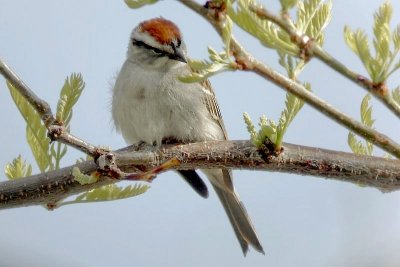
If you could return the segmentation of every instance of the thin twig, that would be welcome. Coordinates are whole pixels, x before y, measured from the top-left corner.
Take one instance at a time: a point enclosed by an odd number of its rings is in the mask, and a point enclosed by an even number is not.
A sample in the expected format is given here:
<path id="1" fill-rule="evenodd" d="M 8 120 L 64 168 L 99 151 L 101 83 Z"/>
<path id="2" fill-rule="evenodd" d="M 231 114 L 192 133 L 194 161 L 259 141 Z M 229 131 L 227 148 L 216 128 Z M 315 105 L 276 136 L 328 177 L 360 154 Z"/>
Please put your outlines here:
<path id="1" fill-rule="evenodd" d="M 400 161 L 368 156 L 360 156 L 355 154 L 283 143 L 284 151 L 275 157 L 267 157 L 248 141 L 209 141 L 182 145 L 165 145 L 157 149 L 145 149 L 140 146 L 132 146 L 116 152 L 115 162 L 119 169 L 126 173 L 133 173 L 140 169 L 144 171 L 153 169 L 160 166 L 164 163 L 175 159 L 179 159 L 179 164 L 172 164 L 166 168 L 183 169 L 216 168 L 226 167 L 234 169 L 265 170 L 277 172 L 292 173 L 310 176 L 315 176 L 354 183 L 358 185 L 373 187 L 385 192 L 400 190 Z M 0 183 L 0 209 L 54 203 L 66 197 L 92 189 L 106 184 L 115 183 L 118 179 L 109 179 L 103 176 L 94 184 L 82 185 L 75 181 L 72 172 L 73 167 L 78 167 L 83 174 L 90 174 L 99 167 L 92 160 L 50 172 Z"/>
<path id="2" fill-rule="evenodd" d="M 263 7 L 250 4 L 249 9 L 255 13 L 260 18 L 273 22 L 289 34 L 290 38 L 301 50 L 301 55 L 314 56 L 326 64 L 339 73 L 363 88 L 369 93 L 377 98 L 390 110 L 398 117 L 400 118 L 400 106 L 390 95 L 387 88 L 384 83 L 376 84 L 369 79 L 355 72 L 336 59 L 326 51 L 316 42 L 310 37 L 302 33 L 298 32 L 290 20 L 281 17 L 274 14 Z"/>
<path id="3" fill-rule="evenodd" d="M 299 98 L 305 101 L 316 109 L 335 121 L 368 140 L 379 147 L 399 158 L 400 158 L 400 145 L 387 136 L 357 121 L 350 117 L 315 95 L 311 92 L 307 90 L 300 84 L 275 71 L 253 58 L 251 61 L 252 70 L 268 80 L 279 86 L 283 87 L 289 92 L 295 95 Z"/>
<path id="4" fill-rule="evenodd" d="M 242 65 L 244 70 L 252 71 L 298 97 L 315 108 L 318 111 L 326 115 L 346 128 L 367 139 L 377 146 L 400 159 L 400 145 L 385 135 L 371 128 L 366 126 L 337 109 L 311 92 L 310 92 L 302 85 L 288 78 L 257 60 L 243 48 L 233 35 L 232 35 L 230 43 L 230 49 L 236 59 L 237 62 Z M 208 10 L 199 4 L 191 0 L 178 0 L 183 4 L 191 9 L 203 17 L 212 24 L 218 33 L 222 35 L 223 25 L 223 21 L 220 16 L 213 14 L 218 11 Z"/>
<path id="5" fill-rule="evenodd" d="M 55 119 L 48 103 L 37 96 L 23 81 L 23 80 L 18 77 L 16 73 L 12 71 L 10 67 L 0 58 L 0 73 L 4 76 L 6 80 L 10 82 L 32 106 L 36 110 L 40 116 L 46 127 L 52 125 L 55 121 Z"/>
<path id="6" fill-rule="evenodd" d="M 44 124 L 48 131 L 49 136 L 52 141 L 58 141 L 73 147 L 91 156 L 96 158 L 102 152 L 98 148 L 92 145 L 87 142 L 80 139 L 66 131 L 64 126 L 61 126 L 62 122 L 58 122 L 54 116 L 49 104 L 45 101 L 37 96 L 9 66 L 0 58 L 0 72 L 5 78 L 9 82 L 15 87 L 18 91 L 32 106 L 40 116 Z"/>

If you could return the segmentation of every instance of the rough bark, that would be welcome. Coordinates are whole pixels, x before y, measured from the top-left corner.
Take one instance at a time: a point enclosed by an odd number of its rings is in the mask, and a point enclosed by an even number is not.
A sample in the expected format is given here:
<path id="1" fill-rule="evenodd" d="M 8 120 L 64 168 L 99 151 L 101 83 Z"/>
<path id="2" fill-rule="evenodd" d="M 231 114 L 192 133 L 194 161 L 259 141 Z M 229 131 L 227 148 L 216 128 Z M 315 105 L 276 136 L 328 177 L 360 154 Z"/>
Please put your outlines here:
<path id="1" fill-rule="evenodd" d="M 373 187 L 385 192 L 394 191 L 400 189 L 400 161 L 368 156 L 360 156 L 355 154 L 302 146 L 285 143 L 283 152 L 276 156 L 269 155 L 263 151 L 258 150 L 248 141 L 213 141 L 180 145 L 166 145 L 156 149 L 150 149 L 139 146 L 132 146 L 115 152 L 115 163 L 119 170 L 126 173 L 136 172 L 140 169 L 151 169 L 170 159 L 177 158 L 181 163 L 175 169 L 217 168 L 224 167 L 235 169 L 261 170 L 290 173 L 320 177 L 349 182 L 365 186 Z M 75 181 L 72 175 L 72 168 L 76 166 L 84 173 L 89 174 L 98 169 L 97 165 L 92 160 L 55 171 L 39 174 L 24 178 L 0 183 L 0 209 L 43 204 L 50 207 L 58 201 L 68 196 L 86 191 L 93 188 L 118 181 L 119 180 L 101 177 L 98 182 L 90 185 L 81 185 Z"/>

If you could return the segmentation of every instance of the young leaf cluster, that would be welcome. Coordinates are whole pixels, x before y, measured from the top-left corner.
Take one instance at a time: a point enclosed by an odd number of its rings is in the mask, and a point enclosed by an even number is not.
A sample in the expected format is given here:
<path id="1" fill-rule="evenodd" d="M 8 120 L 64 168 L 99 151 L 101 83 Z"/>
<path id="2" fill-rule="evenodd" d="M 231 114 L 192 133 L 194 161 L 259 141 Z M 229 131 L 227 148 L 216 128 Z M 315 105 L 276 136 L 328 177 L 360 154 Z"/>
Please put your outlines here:
<path id="1" fill-rule="evenodd" d="M 7 83 L 8 88 L 12 98 L 19 111 L 26 123 L 26 138 L 39 169 L 42 172 L 58 169 L 60 166 L 60 162 L 67 151 L 67 147 L 59 143 L 54 143 L 50 145 L 50 140 L 47 136 L 47 130 L 41 120 L 41 117 L 25 98 L 19 92 L 14 86 L 9 83 Z M 81 74 L 72 74 L 66 81 L 60 93 L 60 98 L 57 107 L 57 119 L 65 125 L 66 129 L 69 129 L 69 125 L 72 115 L 72 109 L 79 98 L 84 88 L 84 83 Z M 32 170 L 32 166 L 23 161 L 23 164 L 15 164 L 22 161 L 22 157 L 20 156 L 5 166 L 6 171 L 17 168 L 13 173 L 23 174 L 32 173 L 25 170 Z"/>
<path id="2" fill-rule="evenodd" d="M 273 143 L 276 151 L 279 151 L 281 147 L 283 141 L 283 137 L 290 124 L 301 109 L 304 105 L 304 101 L 303 101 L 292 94 L 288 93 L 286 94 L 285 107 L 281 114 L 278 123 L 268 118 L 264 115 L 260 118 L 259 124 L 260 128 L 259 131 L 257 131 L 249 115 L 246 113 L 243 114 L 244 120 L 252 142 L 256 147 L 260 147 L 261 145 L 265 144 L 267 140 Z M 305 86 L 309 91 L 311 87 L 310 84 L 306 83 Z"/>
<path id="3" fill-rule="evenodd" d="M 392 91 L 392 97 L 396 103 L 400 105 L 400 86 L 398 87 Z"/>
<path id="4" fill-rule="evenodd" d="M 145 5 L 155 4 L 158 0 L 125 0 L 126 5 L 131 8 L 134 9 L 139 8 Z"/>
<path id="5" fill-rule="evenodd" d="M 63 122 L 64 126 L 68 129 L 72 116 L 72 109 L 78 100 L 85 86 L 85 84 L 83 81 L 82 75 L 73 73 L 70 77 L 67 77 L 63 86 L 60 93 L 60 97 L 57 106 L 56 120 Z"/>
<path id="6" fill-rule="evenodd" d="M 235 65 L 230 60 L 230 58 L 226 51 L 219 53 L 212 48 L 208 46 L 209 57 L 210 61 L 202 60 L 204 61 L 193 60 L 189 60 L 188 62 L 192 70 L 192 73 L 186 76 L 179 77 L 179 80 L 186 83 L 190 83 L 199 82 L 204 80 L 211 76 L 216 74 L 222 72 L 235 69 Z"/>
<path id="7" fill-rule="evenodd" d="M 279 59 L 279 63 L 286 71 L 289 78 L 293 80 L 296 80 L 301 71 L 303 70 L 306 65 L 307 62 L 300 58 L 281 52 L 278 51 Z"/>
<path id="8" fill-rule="evenodd" d="M 81 184 L 81 185 L 85 185 L 92 184 L 98 181 L 99 176 L 94 174 L 90 175 L 85 175 L 87 174 L 82 173 L 78 167 L 74 167 L 72 170 L 72 175 L 74 176 L 74 180 Z"/>
<path id="9" fill-rule="evenodd" d="M 236 6 L 230 5 L 228 9 L 228 14 L 236 24 L 249 33 L 254 36 L 265 46 L 276 50 L 281 53 L 291 54 L 289 55 L 299 56 L 301 51 L 297 45 L 292 42 L 291 38 L 288 33 L 272 22 L 258 17 L 255 13 L 250 10 L 249 6 L 258 6 L 254 0 L 238 0 Z M 290 24 L 298 33 L 305 34 L 316 41 L 317 43 L 322 44 L 324 40 L 323 32 L 331 18 L 331 13 L 332 5 L 330 1 L 326 2 L 319 0 L 298 1 L 288 0 L 285 1 L 281 0 L 282 12 L 285 12 L 289 9 L 297 5 L 297 19 L 294 23 L 285 17 L 286 22 Z"/>
<path id="10" fill-rule="evenodd" d="M 126 198 L 133 197 L 143 193 L 149 189 L 150 187 L 146 185 L 138 183 L 133 186 L 131 185 L 123 187 L 119 187 L 113 184 L 111 185 L 107 185 L 97 188 L 91 190 L 78 196 L 74 201 L 61 202 L 58 206 L 69 204 L 84 203 L 106 201 L 108 201 Z M 75 166 L 72 171 L 72 175 L 74 176 L 74 180 L 82 185 L 86 185 L 96 183 L 100 177 L 98 173 L 94 171 L 91 175 L 87 175 L 83 173 Z"/>
<path id="11" fill-rule="evenodd" d="M 281 114 L 278 124 L 276 132 L 277 132 L 276 145 L 278 147 L 280 147 L 282 142 L 283 142 L 283 137 L 292 121 L 304 105 L 304 101 L 298 98 L 294 95 L 287 92 L 285 102 L 285 107 Z M 311 90 L 311 84 L 305 82 L 304 86 L 307 90 Z"/>
<path id="12" fill-rule="evenodd" d="M 362 62 L 372 81 L 376 84 L 384 83 L 390 75 L 400 67 L 400 60 L 396 60 L 400 47 L 400 24 L 395 30 L 391 31 L 390 27 L 390 23 L 392 15 L 392 5 L 388 2 L 384 2 L 374 14 L 373 39 L 372 40 L 374 51 L 371 50 L 369 41 L 367 35 L 364 30 L 360 29 L 353 31 L 347 26 L 344 29 L 344 36 L 347 44 L 355 54 L 359 57 Z"/>
<path id="13" fill-rule="evenodd" d="M 297 1 L 297 20 L 294 24 L 298 32 L 301 32 L 313 37 L 318 44 L 323 45 L 324 37 L 324 30 L 328 24 L 331 18 L 331 13 L 332 5 L 330 1 L 326 3 L 319 0 L 311 0 L 307 1 Z M 285 107 L 281 114 L 276 130 L 276 138 L 275 145 L 279 148 L 283 140 L 283 137 L 290 124 L 304 105 L 304 101 L 289 93 L 286 93 Z M 279 64 L 284 67 L 288 75 L 288 77 L 295 81 L 300 73 L 305 67 L 307 62 L 302 59 L 282 51 L 277 50 L 279 57 Z M 311 85 L 305 82 L 304 87 L 311 91 Z"/>
<path id="14" fill-rule="evenodd" d="M 298 0 L 280 0 L 282 11 L 282 12 L 286 12 L 291 9 L 297 4 Z"/>
<path id="15" fill-rule="evenodd" d="M 79 195 L 72 201 L 65 201 L 58 204 L 58 207 L 71 204 L 85 203 L 98 202 L 110 201 L 128 198 L 132 197 L 137 196 L 146 192 L 149 188 L 149 186 L 141 183 L 136 183 L 135 185 L 131 185 L 123 187 L 118 186 L 113 184 L 106 185 L 89 191 Z"/>
<path id="16" fill-rule="evenodd" d="M 316 42 L 320 45 L 323 45 L 324 39 L 324 30 L 329 23 L 331 19 L 332 4 L 330 0 L 326 2 L 319 0 L 310 0 L 306 1 L 298 1 L 297 6 L 297 19 L 295 23 L 295 26 L 298 32 L 305 34 L 310 37 Z"/>
<path id="17" fill-rule="evenodd" d="M 228 15 L 223 22 L 222 34 L 222 38 L 224 43 L 225 51 L 225 55 L 230 55 L 230 43 L 232 35 L 232 30 L 233 24 L 231 19 Z"/>
<path id="18" fill-rule="evenodd" d="M 363 155 L 372 155 L 373 151 L 373 145 L 371 142 L 359 140 L 352 132 L 349 132 L 348 137 L 348 144 L 353 153 Z M 372 107 L 370 104 L 371 97 L 368 93 L 363 99 L 361 105 L 360 111 L 361 117 L 361 122 L 365 125 L 369 127 L 373 126 L 375 120 L 372 117 Z"/>
<path id="19" fill-rule="evenodd" d="M 277 131 L 278 126 L 277 125 L 274 121 L 269 119 L 264 115 L 260 118 L 259 123 L 260 129 L 257 131 L 248 113 L 245 112 L 243 115 L 244 120 L 247 126 L 248 131 L 250 134 L 251 140 L 254 145 L 258 148 L 260 148 L 263 144 L 268 143 L 273 143 L 275 146 L 276 149 L 278 147 L 276 142 L 278 134 Z"/>
<path id="20" fill-rule="evenodd" d="M 60 92 L 60 97 L 58 102 L 57 107 L 56 119 L 64 124 L 65 129 L 69 132 L 70 126 L 70 122 L 72 117 L 73 111 L 73 107 L 76 103 L 81 95 L 85 86 L 83 79 L 81 74 L 73 74 L 69 77 L 67 77 L 62 88 Z M 60 162 L 62 158 L 63 158 L 67 151 L 67 146 L 58 142 L 56 143 L 52 143 L 51 148 L 51 154 L 54 160 L 55 164 L 55 169 L 60 168 Z"/>
<path id="21" fill-rule="evenodd" d="M 24 177 L 29 176 L 32 174 L 32 166 L 22 159 L 21 155 L 17 157 L 10 163 L 5 167 L 5 173 L 9 180 L 10 179 L 16 179 Z"/>
<path id="22" fill-rule="evenodd" d="M 325 3 L 319 0 L 311 0 L 307 1 L 297 1 L 297 19 L 294 25 L 298 32 L 304 33 L 308 36 L 312 36 L 315 41 L 320 45 L 323 45 L 324 37 L 324 30 L 328 24 L 331 18 L 332 3 L 329 1 Z M 285 108 L 282 112 L 278 123 L 276 144 L 279 148 L 283 140 L 283 137 L 290 124 L 304 105 L 304 101 L 289 93 L 286 93 Z M 297 78 L 308 62 L 302 59 L 278 50 L 279 60 L 279 64 L 284 67 L 289 78 L 297 82 Z M 311 91 L 311 85 L 305 82 L 304 87 Z M 283 4 L 281 8 L 285 8 Z"/>
<path id="23" fill-rule="evenodd" d="M 259 18 L 255 13 L 251 11 L 249 7 L 257 4 L 255 0 L 238 0 L 233 4 L 228 5 L 227 13 L 232 20 L 232 21 L 244 30 L 255 37 L 265 46 L 283 52 L 294 55 L 298 55 L 300 51 L 298 47 L 290 41 L 290 36 L 284 31 L 270 21 Z"/>
<path id="24" fill-rule="evenodd" d="M 329 1 L 326 3 L 320 0 L 309 0 L 307 1 L 281 1 L 283 11 L 297 4 L 297 19 L 293 26 L 297 31 L 305 34 L 313 38 L 318 44 L 323 45 L 324 37 L 324 30 L 328 24 L 331 18 L 332 3 Z M 250 118 L 247 114 L 244 115 L 247 126 L 254 144 L 258 147 L 264 143 L 266 138 L 275 144 L 276 149 L 279 149 L 283 141 L 283 137 L 290 124 L 303 106 L 304 102 L 291 94 L 287 92 L 285 103 L 285 108 L 282 112 L 278 124 L 264 116 L 260 120 L 260 131 L 256 132 Z M 254 4 L 254 1 L 239 1 L 236 12 L 232 13 L 236 17 L 232 19 L 242 27 L 246 27 L 251 34 L 256 35 L 254 25 L 251 25 L 251 20 L 260 26 L 263 22 L 264 27 L 267 25 L 274 28 L 278 34 L 271 38 L 279 40 L 279 36 L 285 36 L 285 32 L 269 22 L 265 20 L 261 20 L 251 12 L 249 12 L 249 5 Z M 291 50 L 275 47 L 272 42 L 270 46 L 278 51 L 280 65 L 284 67 L 287 72 L 289 78 L 296 81 L 299 74 L 304 68 L 307 62 L 298 57 L 298 53 L 293 54 Z M 305 87 L 310 91 L 311 85 L 306 82 Z M 290 39 L 285 39 L 292 46 Z M 264 30 L 272 28 L 266 27 Z"/>
<path id="25" fill-rule="evenodd" d="M 42 123 L 40 115 L 36 111 L 25 98 L 19 92 L 11 83 L 7 82 L 7 86 L 12 98 L 20 113 L 26 123 L 26 138 L 40 171 L 43 172 L 53 168 L 52 163 L 50 152 L 50 140 L 47 136 L 47 129 Z M 9 166 L 7 164 L 6 168 Z"/>

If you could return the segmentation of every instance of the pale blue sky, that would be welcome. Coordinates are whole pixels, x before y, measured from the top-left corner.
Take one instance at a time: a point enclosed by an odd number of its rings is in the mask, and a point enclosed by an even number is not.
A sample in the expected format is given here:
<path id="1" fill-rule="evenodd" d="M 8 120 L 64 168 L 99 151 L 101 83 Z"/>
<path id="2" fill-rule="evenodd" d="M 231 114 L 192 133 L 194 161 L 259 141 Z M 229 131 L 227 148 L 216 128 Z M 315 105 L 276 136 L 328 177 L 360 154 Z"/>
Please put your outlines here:
<path id="1" fill-rule="evenodd" d="M 71 206 L 50 212 L 40 207 L 33 207 L 0 211 L 0 266 L 95 266 L 99 267 L 120 266 L 397 266 L 400 261 L 400 193 L 382 194 L 374 189 L 359 187 L 351 184 L 310 177 L 266 172 L 234 171 L 235 185 L 254 223 L 266 252 L 265 256 L 252 251 L 244 258 L 224 212 L 213 191 L 207 200 L 201 199 L 174 173 L 163 174 L 156 179 L 147 194 L 135 198 L 113 202 Z M 221 50 L 221 40 L 208 23 L 173 0 L 168 0 L 137 10 L 131 10 L 121 1 L 94 0 L 90 1 L 8 1 L 2 0 L 0 12 L 0 55 L 24 80 L 38 94 L 55 107 L 60 89 L 66 76 L 73 72 L 82 72 L 87 87 L 76 107 L 71 129 L 74 134 L 94 144 L 119 148 L 125 145 L 121 136 L 114 131 L 110 119 L 110 82 L 124 60 L 130 30 L 144 19 L 161 16 L 175 21 L 181 28 L 192 58 L 207 58 L 207 44 Z M 247 139 L 248 135 L 241 115 L 245 110 L 256 120 L 262 113 L 277 120 L 283 105 L 284 92 L 253 74 L 237 72 L 223 74 L 211 79 L 218 98 L 230 139 Z M 361 73 L 366 74 L 360 63 L 345 45 L 342 36 L 344 24 L 371 29 L 373 12 L 380 4 L 381 0 L 338 0 L 333 3 L 333 19 L 327 30 L 326 49 L 336 57 Z M 288 131 L 285 141 L 300 144 L 347 151 L 347 131 L 309 107 L 305 107 Z M 359 104 L 365 92 L 313 59 L 299 79 L 311 82 L 314 92 L 349 114 L 358 117 Z M 0 164 L 1 169 L 9 161 L 20 153 L 29 161 L 34 162 L 24 139 L 24 123 L 11 101 L 4 82 L 0 80 L 0 121 L 3 125 Z M 397 119 L 374 100 L 374 116 L 377 120 L 376 127 L 398 140 L 399 125 Z M 250 51 L 269 65 L 279 68 L 274 51 L 264 49 L 255 41 L 239 30 L 235 30 L 237 36 Z M 65 165 L 73 163 L 81 154 L 70 149 Z M 393 0 L 395 23 L 400 23 L 400 3 Z M 278 11 L 278 1 L 261 1 L 274 11 Z M 400 83 L 399 74 L 391 79 L 391 88 Z"/>

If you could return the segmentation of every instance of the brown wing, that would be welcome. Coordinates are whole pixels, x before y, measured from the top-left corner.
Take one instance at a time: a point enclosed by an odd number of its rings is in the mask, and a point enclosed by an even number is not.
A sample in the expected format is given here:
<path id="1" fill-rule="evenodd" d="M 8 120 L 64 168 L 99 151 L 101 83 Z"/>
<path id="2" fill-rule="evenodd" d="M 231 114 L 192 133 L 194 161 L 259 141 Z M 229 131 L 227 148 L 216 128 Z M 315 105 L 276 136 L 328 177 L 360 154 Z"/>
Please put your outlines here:
<path id="1" fill-rule="evenodd" d="M 204 101 L 207 108 L 213 118 L 218 122 L 222 129 L 226 140 L 228 138 L 227 134 L 222 117 L 216 98 L 215 94 L 209 81 L 210 80 L 205 80 L 201 82 L 202 87 L 203 85 L 204 95 Z"/>

